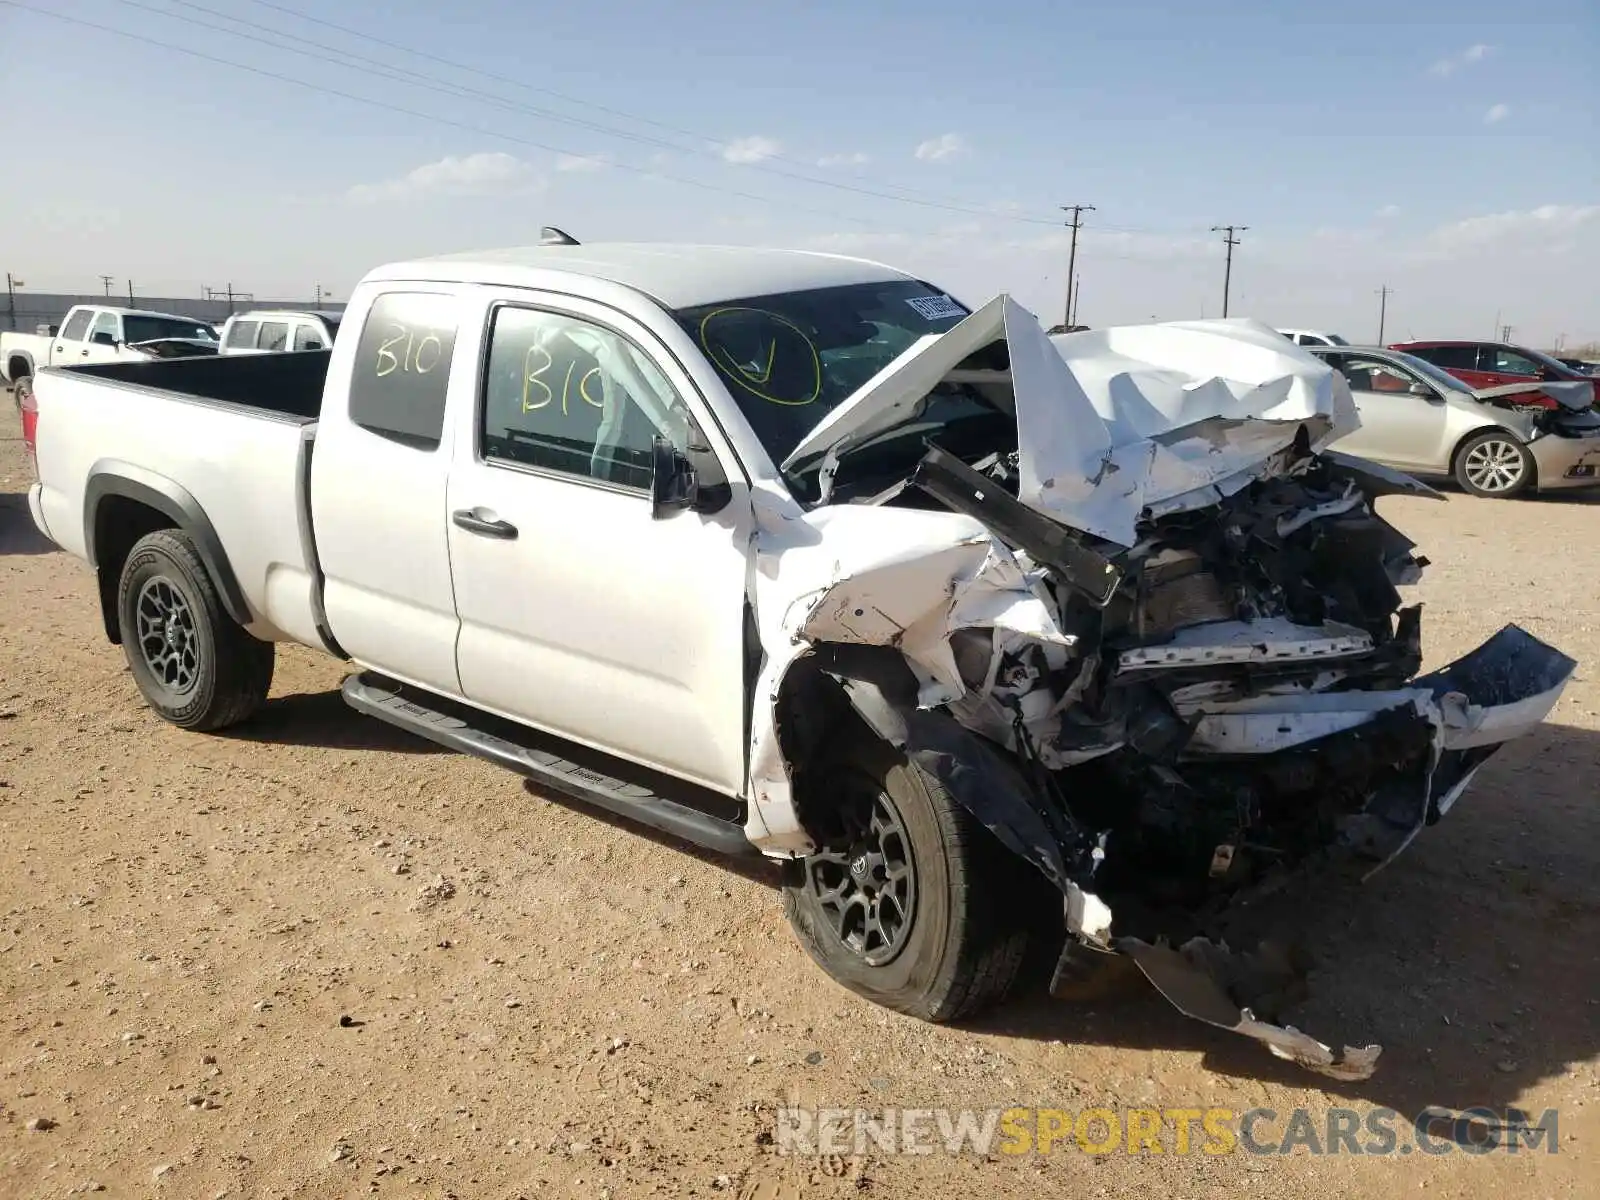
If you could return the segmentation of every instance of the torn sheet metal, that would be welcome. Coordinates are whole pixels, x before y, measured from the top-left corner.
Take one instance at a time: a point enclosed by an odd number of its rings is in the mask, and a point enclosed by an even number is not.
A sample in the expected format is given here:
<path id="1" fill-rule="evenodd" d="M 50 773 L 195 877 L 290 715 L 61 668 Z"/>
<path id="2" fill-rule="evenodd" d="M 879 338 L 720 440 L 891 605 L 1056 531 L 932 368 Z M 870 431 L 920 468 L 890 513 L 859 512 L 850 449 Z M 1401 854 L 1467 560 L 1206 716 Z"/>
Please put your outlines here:
<path id="1" fill-rule="evenodd" d="M 1197 705 L 1201 713 L 1188 746 L 1191 753 L 1271 754 L 1367 723 L 1381 713 L 1408 707 L 1437 728 L 1438 750 L 1467 750 L 1502 744 L 1526 735 L 1550 714 L 1576 667 L 1576 662 L 1515 625 L 1508 625 L 1472 653 L 1404 689 L 1381 691 L 1347 691 L 1285 696 L 1265 696 L 1227 703 Z"/>
<path id="2" fill-rule="evenodd" d="M 1258 1041 L 1277 1057 L 1333 1079 L 1348 1082 L 1365 1080 L 1373 1074 L 1382 1051 L 1380 1045 L 1346 1046 L 1339 1052 L 1292 1026 L 1272 1024 L 1257 1018 L 1251 1008 L 1232 997 L 1220 976 L 1235 959 L 1226 948 L 1202 939 L 1193 939 L 1178 949 L 1130 938 L 1118 940 L 1116 949 L 1132 958 L 1157 990 L 1187 1016 Z"/>
<path id="3" fill-rule="evenodd" d="M 751 713 L 749 837 L 769 854 L 812 853 L 783 739 L 795 734 L 791 702 L 834 687 L 871 727 L 938 779 L 987 829 L 1060 889 L 1065 931 L 1080 944 L 1138 954 L 1141 968 L 1185 1013 L 1260 1040 L 1278 1055 L 1337 1078 L 1364 1078 L 1376 1063 L 1377 1047 L 1333 1049 L 1290 1027 L 1230 982 L 1233 958 L 1209 935 L 1238 898 L 1266 894 L 1310 863 L 1332 862 L 1352 880 L 1381 867 L 1455 803 L 1486 758 L 1548 716 L 1573 672 L 1572 660 L 1513 626 L 1448 668 L 1422 676 L 1421 611 L 1400 598 L 1427 560 L 1373 508 L 1378 496 L 1438 494 L 1404 474 L 1325 449 L 1357 420 L 1341 376 L 1251 322 L 1204 322 L 1079 334 L 1056 344 L 1003 296 L 946 333 L 918 343 L 807 435 L 786 465 L 832 463 L 919 413 L 930 389 L 946 385 L 1015 416 L 1015 445 L 990 413 L 981 446 L 927 423 L 919 462 L 864 471 L 835 498 L 804 506 L 773 484 L 756 484 L 749 592 L 762 653 Z M 985 362 L 1003 339 L 1010 370 Z"/>
<path id="4" fill-rule="evenodd" d="M 1020 501 L 1066 525 L 1126 547 L 1135 544 L 1138 518 L 1208 506 L 1267 473 L 1304 427 L 1313 451 L 1358 427 L 1359 418 L 1343 376 L 1258 323 L 1242 320 L 1202 321 L 1121 327 L 1049 338 L 1027 310 L 1002 294 L 942 335 L 926 336 L 828 414 L 784 459 L 785 470 L 824 454 L 835 464 L 843 451 L 909 418 L 934 386 L 951 376 L 965 359 L 989 344 L 1003 340 L 1008 354 L 1011 399 L 1019 432 Z"/>

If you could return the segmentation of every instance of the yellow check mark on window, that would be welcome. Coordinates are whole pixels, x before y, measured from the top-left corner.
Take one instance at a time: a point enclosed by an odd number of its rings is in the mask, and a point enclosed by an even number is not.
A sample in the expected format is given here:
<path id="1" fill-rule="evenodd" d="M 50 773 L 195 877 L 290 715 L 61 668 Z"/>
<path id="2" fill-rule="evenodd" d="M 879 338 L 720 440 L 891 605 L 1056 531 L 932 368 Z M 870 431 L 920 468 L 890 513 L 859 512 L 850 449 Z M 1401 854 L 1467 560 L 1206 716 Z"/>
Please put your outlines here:
<path id="1" fill-rule="evenodd" d="M 742 375 L 753 383 L 764 384 L 770 379 L 774 365 L 775 355 L 775 341 L 769 345 L 768 357 L 765 369 L 759 373 L 747 366 L 740 364 L 739 369 Z"/>

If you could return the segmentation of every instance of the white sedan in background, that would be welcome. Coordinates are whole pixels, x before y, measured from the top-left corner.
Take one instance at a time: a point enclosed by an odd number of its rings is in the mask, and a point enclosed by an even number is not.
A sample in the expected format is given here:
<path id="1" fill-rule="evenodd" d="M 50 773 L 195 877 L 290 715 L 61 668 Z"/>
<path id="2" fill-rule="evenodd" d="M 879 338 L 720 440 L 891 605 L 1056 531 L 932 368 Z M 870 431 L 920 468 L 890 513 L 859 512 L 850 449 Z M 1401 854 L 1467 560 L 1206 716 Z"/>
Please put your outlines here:
<path id="1" fill-rule="evenodd" d="M 1592 393 L 1587 385 L 1532 382 L 1476 390 L 1448 373 L 1410 354 L 1377 347 L 1313 346 L 1306 349 L 1344 374 L 1361 417 L 1360 428 L 1336 442 L 1336 449 L 1420 476 L 1452 476 L 1465 491 L 1478 496 L 1506 498 L 1525 493 L 1600 484 L 1600 417 L 1591 406 Z"/>

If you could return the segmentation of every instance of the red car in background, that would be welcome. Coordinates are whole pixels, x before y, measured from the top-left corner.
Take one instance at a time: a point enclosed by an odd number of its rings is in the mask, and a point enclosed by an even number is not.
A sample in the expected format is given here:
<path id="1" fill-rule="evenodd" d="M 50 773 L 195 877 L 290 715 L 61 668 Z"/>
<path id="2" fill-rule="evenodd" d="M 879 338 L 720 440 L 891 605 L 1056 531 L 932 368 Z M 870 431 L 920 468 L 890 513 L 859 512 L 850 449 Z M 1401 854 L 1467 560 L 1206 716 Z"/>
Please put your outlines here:
<path id="1" fill-rule="evenodd" d="M 1444 370 L 1476 389 L 1534 382 L 1583 383 L 1592 390 L 1595 405 L 1600 406 L 1600 380 L 1566 366 L 1554 358 L 1537 350 L 1497 342 L 1425 340 L 1390 344 L 1389 348 L 1418 357 Z M 1556 407 L 1556 400 L 1551 396 L 1549 407 Z"/>

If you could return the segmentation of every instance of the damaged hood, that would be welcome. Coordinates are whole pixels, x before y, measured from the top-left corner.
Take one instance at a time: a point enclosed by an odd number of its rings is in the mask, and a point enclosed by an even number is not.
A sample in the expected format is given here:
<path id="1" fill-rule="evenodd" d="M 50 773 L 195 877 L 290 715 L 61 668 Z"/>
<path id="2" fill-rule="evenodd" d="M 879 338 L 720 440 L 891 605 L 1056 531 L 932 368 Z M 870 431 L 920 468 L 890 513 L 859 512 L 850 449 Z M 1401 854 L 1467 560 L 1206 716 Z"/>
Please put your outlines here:
<path id="1" fill-rule="evenodd" d="M 1254 321 L 1239 320 L 1178 322 L 1083 332 L 1051 340 L 1030 313 L 1002 294 L 944 333 L 923 338 L 840 405 L 801 440 L 781 465 L 788 470 L 821 454 L 826 461 L 912 417 L 930 391 L 941 382 L 1009 381 L 1018 437 L 1021 502 L 1068 526 L 1124 546 L 1135 545 L 1137 520 L 1210 505 L 1275 469 L 1303 427 L 1314 451 L 1359 427 L 1359 418 L 1342 375 Z M 965 360 L 988 345 L 1005 342 L 1010 372 L 961 369 Z"/>
<path id="2" fill-rule="evenodd" d="M 1568 410 L 1585 411 L 1591 407 L 1596 395 L 1595 390 L 1587 383 L 1571 381 L 1542 382 L 1529 381 L 1486 388 L 1471 389 L 1472 395 L 1480 401 L 1525 394 L 1540 394 L 1548 396 Z"/>

